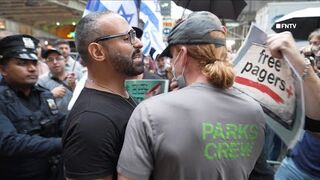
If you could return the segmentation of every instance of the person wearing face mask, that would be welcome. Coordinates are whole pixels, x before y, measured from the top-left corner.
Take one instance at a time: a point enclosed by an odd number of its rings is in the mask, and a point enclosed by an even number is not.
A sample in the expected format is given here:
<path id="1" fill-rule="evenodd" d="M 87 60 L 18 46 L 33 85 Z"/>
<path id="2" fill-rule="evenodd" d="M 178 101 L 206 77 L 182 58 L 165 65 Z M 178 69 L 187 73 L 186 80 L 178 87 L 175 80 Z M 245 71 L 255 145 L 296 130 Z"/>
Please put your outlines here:
<path id="1" fill-rule="evenodd" d="M 248 179 L 262 150 L 265 136 L 264 132 L 265 124 L 262 108 L 256 101 L 232 87 L 235 75 L 231 63 L 227 60 L 226 35 L 225 30 L 217 16 L 209 12 L 202 11 L 191 14 L 174 27 L 168 37 L 168 46 L 160 55 L 172 57 L 171 62 L 175 78 L 182 89 L 153 97 L 142 102 L 138 105 L 131 116 L 127 126 L 125 137 L 117 168 L 119 180 L 130 179 L 144 180 L 151 179 L 157 180 L 167 179 Z"/>
<path id="2" fill-rule="evenodd" d="M 186 85 L 185 79 L 184 76 L 185 66 L 183 67 L 182 72 L 180 75 L 177 75 L 175 67 L 177 62 L 179 61 L 177 60 L 176 60 L 172 66 L 172 70 L 173 80 L 175 80 L 177 82 L 177 86 L 180 88 L 184 88 Z M 178 58 L 180 54 L 180 51 L 179 53 L 176 59 L 179 59 Z"/>

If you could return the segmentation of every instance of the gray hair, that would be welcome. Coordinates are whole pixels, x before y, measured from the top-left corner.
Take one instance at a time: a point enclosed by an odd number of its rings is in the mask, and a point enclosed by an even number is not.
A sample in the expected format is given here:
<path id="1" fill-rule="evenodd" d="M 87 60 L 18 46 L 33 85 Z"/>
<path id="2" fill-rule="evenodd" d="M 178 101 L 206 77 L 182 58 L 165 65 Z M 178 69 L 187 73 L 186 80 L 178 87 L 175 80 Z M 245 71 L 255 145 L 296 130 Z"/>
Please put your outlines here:
<path id="1" fill-rule="evenodd" d="M 310 34 L 308 38 L 308 42 L 309 41 L 314 37 L 320 40 L 320 28 L 315 30 L 311 33 Z"/>
<path id="2" fill-rule="evenodd" d="M 102 32 L 100 28 L 100 26 L 98 22 L 101 17 L 107 14 L 110 14 L 115 12 L 109 11 L 105 11 L 103 12 L 94 12 L 90 13 L 82 18 L 78 23 L 75 30 L 75 45 L 80 56 L 85 63 L 87 63 L 89 59 L 88 48 L 89 44 L 95 40 L 98 36 L 101 36 Z"/>

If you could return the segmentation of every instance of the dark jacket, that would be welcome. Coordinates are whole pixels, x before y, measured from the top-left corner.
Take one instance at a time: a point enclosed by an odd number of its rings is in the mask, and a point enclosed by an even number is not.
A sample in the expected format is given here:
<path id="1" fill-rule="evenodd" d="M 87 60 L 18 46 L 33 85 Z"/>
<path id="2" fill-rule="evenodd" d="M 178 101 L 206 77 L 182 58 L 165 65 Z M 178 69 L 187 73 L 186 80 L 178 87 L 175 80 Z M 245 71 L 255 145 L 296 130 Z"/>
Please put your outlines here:
<path id="1" fill-rule="evenodd" d="M 66 115 L 61 114 L 55 106 L 54 99 L 51 93 L 47 90 L 41 87 L 35 86 L 32 90 L 31 95 L 23 103 L 17 92 L 16 92 L 5 83 L 3 78 L 0 83 L 0 179 L 48 179 L 51 173 L 49 161 L 52 156 L 55 155 L 60 154 L 62 149 L 61 138 L 61 129 Z"/>

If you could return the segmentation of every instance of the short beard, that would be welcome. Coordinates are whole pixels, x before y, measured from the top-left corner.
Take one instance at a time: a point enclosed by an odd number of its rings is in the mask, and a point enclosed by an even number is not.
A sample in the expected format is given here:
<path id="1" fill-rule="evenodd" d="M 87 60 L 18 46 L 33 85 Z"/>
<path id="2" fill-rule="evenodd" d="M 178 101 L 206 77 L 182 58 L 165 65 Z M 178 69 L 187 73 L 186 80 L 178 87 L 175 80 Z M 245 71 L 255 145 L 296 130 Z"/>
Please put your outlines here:
<path id="1" fill-rule="evenodd" d="M 140 51 L 141 50 L 137 49 L 131 53 L 130 56 L 128 56 L 122 55 L 118 53 L 112 53 L 111 57 L 110 55 L 110 60 L 112 65 L 115 69 L 118 72 L 127 76 L 136 76 L 144 72 L 144 66 L 142 60 L 138 64 L 133 62 L 133 60 L 134 56 L 138 53 L 140 53 Z"/>

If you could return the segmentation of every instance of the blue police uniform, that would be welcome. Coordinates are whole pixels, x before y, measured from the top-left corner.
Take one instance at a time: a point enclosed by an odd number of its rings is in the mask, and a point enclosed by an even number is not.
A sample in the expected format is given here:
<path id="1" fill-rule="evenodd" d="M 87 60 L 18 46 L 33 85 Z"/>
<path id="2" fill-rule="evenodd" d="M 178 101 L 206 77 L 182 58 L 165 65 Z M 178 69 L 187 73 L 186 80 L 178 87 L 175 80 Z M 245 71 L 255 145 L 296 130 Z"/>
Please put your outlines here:
<path id="1" fill-rule="evenodd" d="M 0 82 L 0 179 L 49 179 L 53 177 L 53 171 L 55 167 L 51 162 L 56 159 L 51 157 L 61 154 L 62 149 L 61 136 L 65 115 L 60 113 L 55 103 L 53 95 L 46 89 L 36 85 L 32 87 L 30 95 L 26 96 L 7 83 L 3 77 Z M 0 40 L 0 62 L 7 58 L 17 58 L 25 60 L 38 60 L 35 51 L 35 46 L 32 46 L 32 43 L 36 44 L 37 40 L 31 36 L 25 35 L 15 35 Z"/>

